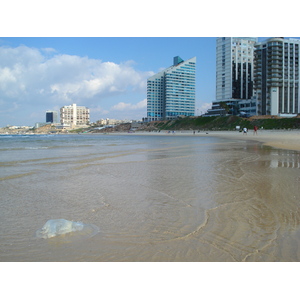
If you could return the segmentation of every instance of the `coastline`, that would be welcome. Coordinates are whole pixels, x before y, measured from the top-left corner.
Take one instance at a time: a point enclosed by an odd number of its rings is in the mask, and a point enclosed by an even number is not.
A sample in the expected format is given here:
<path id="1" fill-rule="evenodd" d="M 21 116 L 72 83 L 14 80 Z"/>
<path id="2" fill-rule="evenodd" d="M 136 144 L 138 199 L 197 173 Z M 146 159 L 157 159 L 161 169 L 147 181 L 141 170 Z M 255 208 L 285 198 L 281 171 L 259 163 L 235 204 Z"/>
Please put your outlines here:
<path id="1" fill-rule="evenodd" d="M 165 136 L 171 135 L 182 136 L 211 136 L 215 137 L 241 140 L 250 141 L 255 141 L 260 142 L 264 145 L 280 149 L 300 151 L 300 129 L 282 130 L 258 130 L 256 135 L 251 128 L 246 135 L 238 131 L 215 131 L 181 130 L 175 131 L 161 130 L 160 132 L 156 131 L 123 131 L 103 132 L 91 133 L 93 132 L 79 133 L 52 133 L 53 135 L 58 134 L 76 135 L 79 134 L 86 135 L 90 134 L 95 135 L 102 135 L 106 134 L 111 135 L 142 135 Z M 2 133 L 0 131 L 0 135 L 17 135 L 21 134 L 25 135 L 29 135 L 50 134 L 46 132 L 36 133 L 20 133 L 16 134 L 11 132 L 9 134 L 8 132 Z"/>
<path id="2" fill-rule="evenodd" d="M 295 136 L 298 141 L 300 131 L 259 131 L 256 137 L 250 129 L 247 136 L 237 131 L 183 131 L 169 132 L 164 130 L 160 132 L 141 131 L 133 133 L 122 131 L 108 134 L 92 133 L 22 138 L 7 138 L 2 140 L 3 166 L 2 194 L 5 200 L 2 204 L 3 218 L 1 219 L 6 238 L 1 248 L 2 260 L 43 261 L 193 261 L 297 261 L 300 233 L 297 196 L 299 190 L 295 180 L 298 176 L 300 157 L 298 151 L 277 149 L 261 145 L 269 141 L 275 142 L 284 138 L 290 143 Z M 94 225 L 102 230 L 90 240 L 83 236 L 73 236 L 75 241 L 58 237 L 57 241 L 37 242 L 34 234 L 47 220 L 60 218 Z M 26 227 L 11 225 L 17 223 L 26 223 Z M 48 197 L 54 189 L 55 195 Z M 63 200 L 56 195 L 63 195 Z"/>
<path id="3" fill-rule="evenodd" d="M 255 136 L 253 130 L 249 130 L 247 134 L 237 131 L 195 131 L 195 135 L 192 130 L 177 131 L 174 133 L 168 133 L 168 131 L 163 130 L 160 132 L 154 132 L 138 131 L 133 133 L 123 132 L 114 132 L 108 134 L 123 135 L 161 135 L 159 136 L 167 135 L 196 136 L 211 136 L 223 138 L 243 140 L 256 141 L 260 142 L 267 146 L 281 149 L 290 150 L 300 151 L 300 130 L 258 130 L 258 132 Z"/>
<path id="4" fill-rule="evenodd" d="M 244 140 L 248 140 L 261 142 L 263 145 L 281 149 L 289 150 L 293 150 L 300 151 L 300 130 L 293 130 L 289 131 L 285 130 L 259 130 L 257 134 L 254 134 L 253 130 L 249 130 L 247 134 L 243 134 L 242 132 L 209 132 L 210 135 L 226 138 Z"/>

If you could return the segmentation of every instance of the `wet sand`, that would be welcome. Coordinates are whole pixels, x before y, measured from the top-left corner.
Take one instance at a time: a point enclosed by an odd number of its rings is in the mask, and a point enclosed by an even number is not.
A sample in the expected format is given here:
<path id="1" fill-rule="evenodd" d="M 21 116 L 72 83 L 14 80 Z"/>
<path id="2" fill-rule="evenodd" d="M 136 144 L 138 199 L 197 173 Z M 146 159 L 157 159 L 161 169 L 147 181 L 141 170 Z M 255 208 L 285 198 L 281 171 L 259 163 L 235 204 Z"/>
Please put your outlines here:
<path id="1" fill-rule="evenodd" d="M 300 130 L 258 130 L 258 134 L 254 134 L 253 130 L 249 130 L 247 134 L 243 134 L 242 132 L 234 131 L 195 131 L 195 135 L 192 130 L 180 131 L 175 131 L 175 133 L 169 132 L 164 130 L 160 132 L 145 132 L 125 133 L 122 134 L 147 135 L 171 135 L 210 136 L 224 138 L 242 140 L 249 140 L 261 142 L 265 145 L 280 149 L 293 150 L 300 151 Z M 121 133 L 115 133 L 119 135 Z"/>
<path id="2" fill-rule="evenodd" d="M 157 132 L 96 135 L 42 136 L 3 138 L 2 148 L 1 215 L 1 233 L 0 256 L 2 261 L 34 261 L 163 262 L 226 262 L 279 261 L 283 262 L 300 261 L 300 239 L 299 176 L 300 161 L 299 152 L 266 147 L 262 143 L 283 148 L 299 146 L 299 131 L 259 131 L 256 137 L 251 130 L 246 136 L 239 132 L 200 132 L 186 131 L 171 133 Z M 101 231 L 94 237 L 76 236 L 70 241 L 64 238 L 41 240 L 35 237 L 35 232 L 49 220 L 63 219 L 95 225 Z"/>
<path id="3" fill-rule="evenodd" d="M 209 134 L 220 137 L 233 139 L 250 140 L 262 142 L 264 145 L 282 149 L 293 150 L 300 151 L 300 131 L 298 130 L 289 131 L 279 130 L 262 130 L 255 134 L 253 133 L 253 129 L 246 134 L 239 132 L 209 132 Z"/>

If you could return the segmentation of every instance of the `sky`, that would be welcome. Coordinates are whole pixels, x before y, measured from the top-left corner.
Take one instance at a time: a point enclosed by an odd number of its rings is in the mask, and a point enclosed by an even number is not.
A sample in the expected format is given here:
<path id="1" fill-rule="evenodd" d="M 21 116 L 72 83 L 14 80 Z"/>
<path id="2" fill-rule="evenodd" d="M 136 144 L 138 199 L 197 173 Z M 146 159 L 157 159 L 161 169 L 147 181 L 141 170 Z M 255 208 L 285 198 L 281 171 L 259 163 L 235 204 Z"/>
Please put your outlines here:
<path id="1" fill-rule="evenodd" d="M 104 118 L 117 119 L 140 119 L 146 116 L 146 94 L 147 78 L 173 64 L 173 56 L 179 56 L 185 60 L 196 56 L 197 60 L 196 69 L 196 114 L 204 113 L 210 106 L 215 96 L 215 37 L 63 37 L 5 37 L 0 39 L 0 128 L 9 125 L 27 125 L 32 126 L 37 122 L 45 122 L 45 110 L 54 110 L 59 111 L 60 107 L 74 103 L 90 108 L 91 123 Z"/>
<path id="2" fill-rule="evenodd" d="M 196 56 L 196 116 L 205 113 L 215 99 L 216 55 L 216 36 L 291 36 L 294 32 L 284 33 L 280 24 L 272 24 L 272 29 L 260 26 L 258 31 L 253 29 L 254 22 L 248 22 L 241 27 L 236 25 L 243 17 L 231 11 L 236 17 L 230 18 L 222 13 L 229 3 L 209 2 L 203 10 L 192 9 L 195 3 L 190 0 L 178 6 L 171 3 L 154 0 L 147 7 L 136 1 L 111 1 L 104 3 L 91 0 L 73 2 L 71 7 L 65 2 L 54 0 L 46 7 L 33 0 L 23 1 L 12 0 L 5 4 L 5 12 L 0 19 L 0 127 L 11 125 L 23 125 L 34 126 L 36 122 L 45 122 L 45 114 L 47 110 L 58 110 L 63 106 L 75 103 L 89 108 L 91 123 L 101 119 L 140 119 L 146 116 L 146 92 L 147 78 L 173 64 L 173 56 L 180 56 L 184 61 Z M 297 22 L 297 12 L 289 12 L 289 23 Z M 246 12 L 251 15 L 251 9 L 255 11 L 256 18 L 260 17 L 253 4 Z"/>

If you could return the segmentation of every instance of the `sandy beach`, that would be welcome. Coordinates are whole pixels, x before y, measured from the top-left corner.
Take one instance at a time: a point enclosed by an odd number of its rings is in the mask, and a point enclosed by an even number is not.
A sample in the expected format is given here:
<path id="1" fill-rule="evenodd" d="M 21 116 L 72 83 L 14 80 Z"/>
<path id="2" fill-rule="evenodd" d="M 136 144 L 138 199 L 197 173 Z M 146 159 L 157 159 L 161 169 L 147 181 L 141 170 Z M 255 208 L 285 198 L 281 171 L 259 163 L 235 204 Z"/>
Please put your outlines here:
<path id="1" fill-rule="evenodd" d="M 298 201 L 300 156 L 299 131 L 270 131 L 260 130 L 256 137 L 250 129 L 246 136 L 237 131 L 183 131 L 169 132 L 164 130 L 160 132 L 73 134 L 2 136 L 0 145 L 1 153 L 1 181 L 0 224 L 1 228 L 0 261 L 37 261 L 162 262 L 235 262 L 300 261 L 300 210 Z M 98 233 L 81 231 L 49 238 L 40 238 L 39 232 L 48 221 L 61 219 L 87 224 L 87 228 L 98 228 Z M 298 150 L 282 150 L 275 147 Z M 271 146 L 266 148 L 260 142 Z"/>
<path id="2" fill-rule="evenodd" d="M 201 132 L 191 130 L 181 131 L 169 132 L 165 130 L 160 131 L 162 132 L 145 132 L 125 133 L 122 134 L 148 135 L 185 135 L 187 136 L 191 135 L 196 136 L 211 136 L 223 138 L 245 140 L 251 140 L 260 142 L 267 146 L 270 146 L 275 148 L 300 151 L 300 130 L 258 130 L 258 134 L 254 134 L 254 130 L 249 130 L 247 134 L 237 131 L 199 131 Z M 115 134 L 121 134 L 119 133 L 112 133 Z"/>
<path id="3" fill-rule="evenodd" d="M 233 139 L 250 140 L 262 142 L 265 145 L 277 148 L 291 150 L 295 150 L 300 151 L 300 131 L 298 130 L 291 131 L 283 130 L 261 130 L 256 134 L 253 133 L 253 130 L 249 130 L 247 134 L 243 134 L 242 132 L 209 132 L 209 134 L 220 137 Z"/>

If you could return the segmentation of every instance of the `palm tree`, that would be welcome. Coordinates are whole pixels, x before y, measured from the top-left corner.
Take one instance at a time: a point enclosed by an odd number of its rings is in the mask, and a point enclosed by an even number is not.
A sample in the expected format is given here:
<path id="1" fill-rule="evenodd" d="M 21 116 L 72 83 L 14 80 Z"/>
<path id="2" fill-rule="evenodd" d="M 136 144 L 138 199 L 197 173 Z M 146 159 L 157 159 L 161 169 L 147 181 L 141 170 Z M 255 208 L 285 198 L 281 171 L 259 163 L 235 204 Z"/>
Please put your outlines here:
<path id="1" fill-rule="evenodd" d="M 226 102 L 220 102 L 220 104 L 219 104 L 222 109 L 224 109 L 224 113 L 221 113 L 225 115 L 229 112 L 230 109 L 228 105 L 227 106 Z"/>

